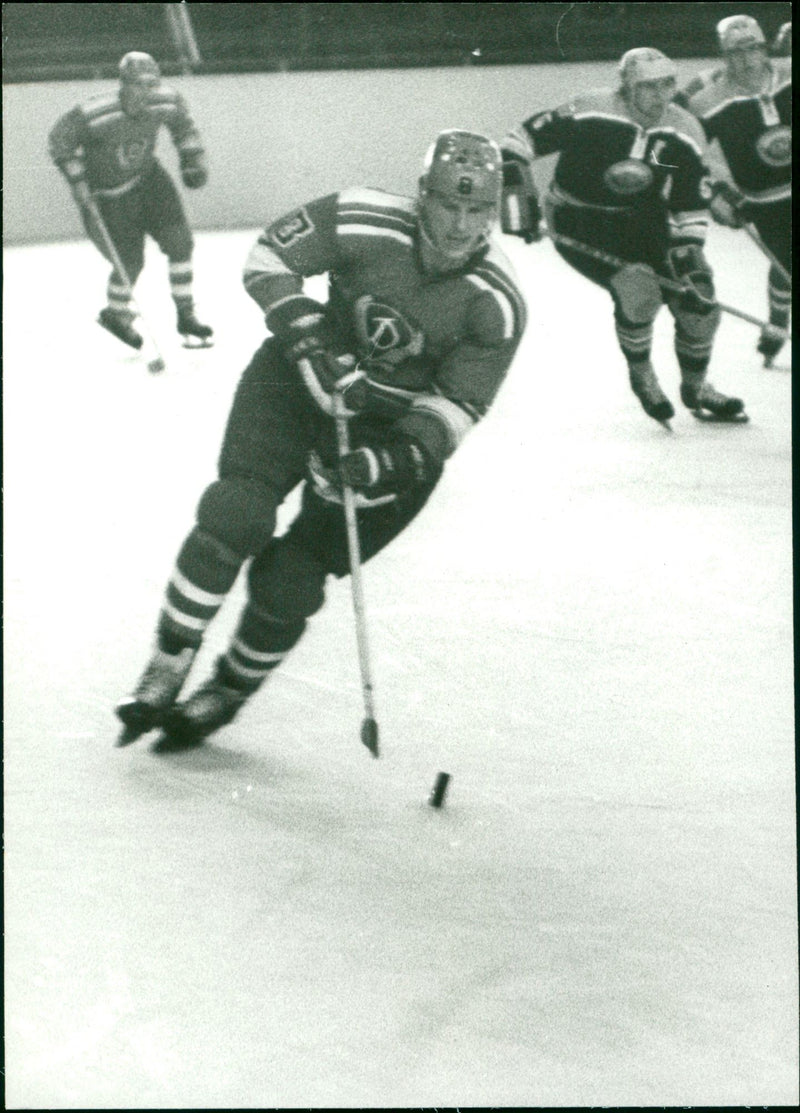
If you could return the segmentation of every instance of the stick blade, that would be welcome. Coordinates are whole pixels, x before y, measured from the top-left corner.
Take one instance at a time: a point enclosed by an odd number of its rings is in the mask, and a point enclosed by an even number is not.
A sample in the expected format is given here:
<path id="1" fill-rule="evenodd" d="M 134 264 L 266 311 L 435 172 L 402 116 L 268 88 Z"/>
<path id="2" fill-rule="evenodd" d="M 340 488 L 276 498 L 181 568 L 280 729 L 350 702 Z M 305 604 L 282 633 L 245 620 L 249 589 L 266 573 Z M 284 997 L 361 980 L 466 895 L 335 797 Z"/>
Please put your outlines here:
<path id="1" fill-rule="evenodd" d="M 363 744 L 376 758 L 379 756 L 379 739 L 378 724 L 374 718 L 368 717 L 363 720 L 360 737 Z"/>

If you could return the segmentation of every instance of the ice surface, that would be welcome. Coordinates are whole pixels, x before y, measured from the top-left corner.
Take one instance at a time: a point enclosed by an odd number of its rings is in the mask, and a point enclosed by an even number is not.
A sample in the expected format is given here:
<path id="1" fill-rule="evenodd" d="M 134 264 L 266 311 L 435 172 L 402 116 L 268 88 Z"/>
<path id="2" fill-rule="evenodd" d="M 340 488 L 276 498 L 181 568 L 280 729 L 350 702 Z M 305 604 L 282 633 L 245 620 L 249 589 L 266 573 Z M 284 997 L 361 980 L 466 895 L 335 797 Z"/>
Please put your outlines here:
<path id="1" fill-rule="evenodd" d="M 761 369 L 753 326 L 725 317 L 710 372 L 719 389 L 744 396 L 752 423 L 741 427 L 699 425 L 679 404 L 669 315 L 657 320 L 656 367 L 678 410 L 672 436 L 645 416 L 629 391 L 606 297 L 561 263 L 551 246 L 506 241 L 531 304 L 528 336 L 494 410 L 459 452 L 424 516 L 364 572 L 383 756 L 376 762 L 358 742 L 362 708 L 348 583 L 336 583 L 303 643 L 241 718 L 201 752 L 156 758 L 143 742 L 115 750 L 114 702 L 131 688 L 147 657 L 164 582 L 214 463 L 233 388 L 264 327 L 238 280 L 254 231 L 198 235 L 197 311 L 218 330 L 215 349 L 190 354 L 178 346 L 162 258 L 151 253 L 139 296 L 169 364 L 158 378 L 92 322 L 103 301 L 105 266 L 88 243 L 10 249 L 5 254 L 5 730 L 7 1103 L 9 1108 L 565 1105 L 791 1105 L 797 1102 L 797 957 L 793 692 L 790 371 Z M 709 251 L 723 299 L 760 316 L 764 312 L 766 264 L 745 236 L 713 228 Z M 235 589 L 197 664 L 200 676 L 226 641 L 242 597 Z M 444 809 L 426 804 L 438 770 L 453 776 Z"/>

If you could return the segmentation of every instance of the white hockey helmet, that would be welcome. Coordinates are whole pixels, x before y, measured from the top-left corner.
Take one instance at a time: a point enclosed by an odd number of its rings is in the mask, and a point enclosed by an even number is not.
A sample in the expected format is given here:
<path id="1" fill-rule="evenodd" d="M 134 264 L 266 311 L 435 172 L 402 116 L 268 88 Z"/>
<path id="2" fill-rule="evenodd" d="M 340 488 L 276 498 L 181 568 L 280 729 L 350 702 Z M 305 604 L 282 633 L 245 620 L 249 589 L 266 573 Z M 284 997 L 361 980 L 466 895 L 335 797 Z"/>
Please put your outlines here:
<path id="1" fill-rule="evenodd" d="M 475 202 L 495 206 L 499 203 L 502 190 L 502 156 L 498 145 L 492 140 L 480 134 L 458 129 L 450 129 L 440 133 L 426 154 L 420 185 L 422 197 L 430 193 L 449 199 L 468 199 Z"/>
<path id="2" fill-rule="evenodd" d="M 723 53 L 748 47 L 766 45 L 766 39 L 760 26 L 755 19 L 747 15 L 734 15 L 724 19 L 717 24 L 716 31 L 719 49 Z"/>
<path id="3" fill-rule="evenodd" d="M 152 85 L 158 84 L 161 78 L 160 68 L 152 56 L 144 52 L 132 51 L 125 54 L 119 64 L 119 80 L 125 84 Z"/>
<path id="4" fill-rule="evenodd" d="M 657 49 L 650 47 L 639 47 L 627 51 L 622 57 L 619 64 L 619 75 L 622 88 L 631 88 L 639 83 L 659 80 L 667 78 L 677 78 L 677 67 L 667 56 Z"/>

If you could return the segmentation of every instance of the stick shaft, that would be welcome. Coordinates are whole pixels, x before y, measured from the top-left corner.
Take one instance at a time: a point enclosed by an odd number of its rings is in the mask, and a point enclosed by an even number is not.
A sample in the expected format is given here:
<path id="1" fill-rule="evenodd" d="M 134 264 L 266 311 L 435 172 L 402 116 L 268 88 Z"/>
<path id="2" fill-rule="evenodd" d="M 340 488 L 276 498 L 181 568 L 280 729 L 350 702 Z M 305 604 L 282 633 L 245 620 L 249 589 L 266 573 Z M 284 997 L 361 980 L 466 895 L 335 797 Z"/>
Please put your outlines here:
<path id="1" fill-rule="evenodd" d="M 759 233 L 755 226 L 749 223 L 746 223 L 742 226 L 749 237 L 766 257 L 771 264 L 781 275 L 790 287 L 792 284 L 792 276 L 766 244 Z"/>
<path id="2" fill-rule="evenodd" d="M 563 234 L 554 232 L 546 232 L 545 235 L 555 243 L 582 253 L 587 256 L 617 267 L 630 266 L 628 262 L 599 249 L 590 246 Z M 708 303 L 717 306 L 720 310 L 764 329 L 768 322 L 722 302 L 717 301 Z M 656 273 L 655 277 L 662 289 L 678 293 L 686 293 L 686 287 L 678 281 Z"/>
<path id="3" fill-rule="evenodd" d="M 365 712 L 368 719 L 374 719 L 374 698 L 361 567 L 361 559 L 355 498 L 352 488 L 345 484 L 343 488 L 344 513 L 349 557 L 351 586 L 358 652 Z M 343 457 L 350 451 L 348 421 L 344 411 L 344 402 L 339 392 L 334 392 L 334 411 L 339 457 Z"/>

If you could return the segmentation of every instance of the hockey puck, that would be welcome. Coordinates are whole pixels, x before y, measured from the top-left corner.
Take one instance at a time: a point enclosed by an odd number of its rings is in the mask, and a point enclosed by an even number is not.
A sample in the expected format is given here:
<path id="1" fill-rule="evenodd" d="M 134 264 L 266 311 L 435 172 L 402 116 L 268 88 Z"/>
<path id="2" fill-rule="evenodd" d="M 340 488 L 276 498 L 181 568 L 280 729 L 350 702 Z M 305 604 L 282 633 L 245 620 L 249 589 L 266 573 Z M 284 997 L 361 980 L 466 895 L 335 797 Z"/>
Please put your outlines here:
<path id="1" fill-rule="evenodd" d="M 439 772 L 436 779 L 429 801 L 430 805 L 435 808 L 440 808 L 443 804 L 450 778 L 450 774 L 445 772 Z"/>

